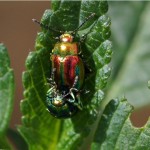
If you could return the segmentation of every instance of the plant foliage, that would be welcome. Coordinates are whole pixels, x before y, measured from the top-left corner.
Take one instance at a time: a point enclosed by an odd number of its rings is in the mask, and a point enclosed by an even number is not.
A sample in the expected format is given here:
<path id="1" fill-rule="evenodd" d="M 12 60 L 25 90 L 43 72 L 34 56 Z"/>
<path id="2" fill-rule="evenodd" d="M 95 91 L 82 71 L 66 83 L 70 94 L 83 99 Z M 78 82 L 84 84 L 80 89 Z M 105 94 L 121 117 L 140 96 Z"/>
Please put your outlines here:
<path id="1" fill-rule="evenodd" d="M 114 34 L 119 41 L 118 43 L 114 41 L 116 47 L 122 50 L 119 56 L 115 55 L 115 60 L 113 61 L 113 65 L 117 63 L 115 70 L 112 77 L 112 82 L 110 87 L 107 91 L 107 97 L 104 94 L 106 86 L 111 70 L 109 66 L 108 66 L 111 60 L 112 50 L 112 46 L 109 40 L 110 36 L 110 20 L 106 14 L 108 10 L 108 5 L 106 1 L 63 1 L 52 1 L 52 10 L 46 10 L 41 20 L 42 24 L 49 26 L 50 30 L 42 28 L 42 32 L 38 33 L 35 46 L 35 50 L 28 55 L 25 65 L 26 65 L 26 70 L 23 74 L 24 98 L 21 102 L 22 120 L 22 124 L 17 129 L 26 142 L 20 137 L 20 135 L 12 130 L 8 130 L 8 136 L 14 139 L 17 148 L 27 150 L 26 144 L 27 142 L 29 150 L 85 150 L 89 149 L 94 150 L 142 150 L 150 150 L 150 120 L 143 128 L 135 128 L 130 121 L 130 116 L 134 108 L 129 104 L 125 98 L 111 100 L 113 95 L 121 91 L 120 87 L 123 83 L 128 81 L 124 77 L 134 71 L 133 66 L 139 67 L 141 66 L 145 66 L 141 69 L 146 70 L 147 62 L 149 60 L 146 54 L 149 49 L 149 46 L 141 46 L 145 39 L 142 41 L 143 37 L 149 37 L 146 31 L 150 28 L 147 24 L 149 15 L 144 16 L 149 13 L 149 6 L 144 3 L 140 5 L 134 3 L 134 7 L 127 7 L 125 4 L 125 8 L 138 10 L 137 16 L 134 19 L 136 23 L 130 26 L 129 27 L 127 19 L 118 18 L 127 25 L 123 26 L 129 29 L 133 29 L 139 20 L 138 16 L 142 11 L 144 15 L 142 15 L 140 20 L 145 21 L 138 30 L 137 38 L 135 38 L 133 46 L 129 46 L 129 40 L 125 38 L 121 44 L 121 31 L 128 37 L 132 38 L 134 32 L 127 33 L 118 26 L 116 30 L 120 30 L 119 34 Z M 50 78 L 51 72 L 50 54 L 54 46 L 59 41 L 54 38 L 60 36 L 60 34 L 51 30 L 52 29 L 64 31 L 74 31 L 91 13 L 95 13 L 95 16 L 88 21 L 79 31 L 77 36 L 73 39 L 77 40 L 83 34 L 89 32 L 84 42 L 80 44 L 84 62 L 91 68 L 91 73 L 86 73 L 86 77 L 83 89 L 89 90 L 89 93 L 80 95 L 84 107 L 83 111 L 79 111 L 75 116 L 69 119 L 57 119 L 50 115 L 45 106 L 46 94 L 47 90 L 50 88 L 47 84 L 47 78 Z M 0 149 L 9 148 L 13 148 L 8 143 L 6 135 L 13 105 L 14 89 L 14 76 L 11 68 L 7 50 L 3 44 L 0 44 L 0 121 Z M 142 87 L 133 85 L 135 91 L 140 89 Z M 117 1 L 115 6 L 117 11 L 120 8 Z M 138 58 L 141 58 L 142 63 L 137 62 Z M 117 15 L 112 11 L 112 17 Z M 127 55 L 127 59 L 124 59 L 123 55 Z M 136 82 L 132 77 L 130 81 Z M 109 102 L 107 105 L 107 99 L 105 98 L 109 98 Z M 121 73 L 124 75 L 122 79 Z M 148 102 L 144 101 L 144 105 Z M 110 5 L 113 6 L 113 5 L 110 1 Z M 140 49 L 144 50 L 141 53 Z M 121 64 L 125 61 L 124 65 Z M 119 69 L 122 67 L 121 72 Z M 137 51 L 133 50 L 137 48 Z M 131 65 L 133 67 L 127 67 Z M 127 70 L 127 75 L 125 72 Z"/>
<path id="2" fill-rule="evenodd" d="M 104 96 L 102 89 L 106 87 L 107 80 L 110 74 L 110 69 L 107 64 L 110 62 L 112 53 L 111 48 L 111 43 L 107 40 L 110 36 L 110 19 L 104 14 L 108 11 L 108 6 L 106 1 L 78 1 L 74 2 L 64 1 L 55 1 L 52 6 L 52 10 L 46 10 L 41 20 L 42 23 L 52 28 L 63 31 L 71 31 L 78 27 L 91 13 L 97 14 L 81 28 L 79 35 L 81 36 L 80 33 L 89 32 L 86 39 L 81 46 L 83 55 L 86 59 L 86 63 L 87 63 L 91 66 L 92 72 L 86 79 L 84 88 L 90 90 L 90 94 L 85 95 L 81 97 L 84 104 L 84 110 L 79 112 L 78 114 L 71 119 L 64 120 L 60 120 L 55 118 L 50 115 L 45 106 L 46 92 L 48 88 L 45 84 L 48 83 L 46 79 L 50 77 L 50 61 L 49 59 L 51 51 L 57 41 L 52 37 L 60 36 L 59 34 L 51 31 L 49 31 L 43 28 L 42 32 L 38 33 L 35 47 L 36 51 L 31 52 L 28 57 L 26 61 L 26 66 L 27 70 L 23 75 L 23 81 L 25 90 L 24 94 L 25 98 L 21 103 L 21 109 L 23 114 L 22 121 L 23 125 L 18 128 L 20 132 L 26 140 L 28 144 L 30 149 L 66 149 L 76 149 L 83 146 L 86 146 L 83 141 L 83 139 L 86 141 L 90 139 L 86 138 L 91 134 L 92 130 L 91 130 L 95 122 L 98 117 L 100 104 Z"/>
<path id="3" fill-rule="evenodd" d="M 150 118 L 147 123 L 144 127 L 140 128 L 134 128 L 130 120 L 130 116 L 133 110 L 133 107 L 129 104 L 125 98 L 123 98 L 119 100 L 118 99 L 110 101 L 110 102 L 105 109 L 97 128 L 92 146 L 92 150 L 109 150 L 107 149 L 114 150 L 139 150 L 143 149 L 144 150 L 149 150 L 150 146 Z"/>
<path id="4" fill-rule="evenodd" d="M 14 89 L 14 75 L 13 71 L 10 67 L 10 62 L 8 54 L 6 47 L 2 44 L 0 44 L 0 148 L 10 148 L 8 144 L 7 137 L 6 139 L 6 134 L 9 123 L 11 116 L 11 115 L 13 108 Z"/>

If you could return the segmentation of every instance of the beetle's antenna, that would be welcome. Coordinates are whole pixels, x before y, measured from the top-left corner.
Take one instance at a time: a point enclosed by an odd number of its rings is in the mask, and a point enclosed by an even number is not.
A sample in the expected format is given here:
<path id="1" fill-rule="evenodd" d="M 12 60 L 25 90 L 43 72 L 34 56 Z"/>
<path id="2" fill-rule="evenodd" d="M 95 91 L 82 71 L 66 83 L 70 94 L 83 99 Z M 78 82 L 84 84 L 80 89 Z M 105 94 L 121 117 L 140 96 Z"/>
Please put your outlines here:
<path id="1" fill-rule="evenodd" d="M 63 33 L 65 32 L 54 29 L 49 26 L 45 25 L 37 20 L 36 19 L 32 19 L 32 21 L 38 24 L 42 27 L 46 29 L 54 32 L 58 32 L 62 34 Z"/>
<path id="2" fill-rule="evenodd" d="M 90 19 L 95 16 L 95 13 L 93 13 L 85 19 L 81 25 L 78 26 L 80 27 L 77 27 L 73 32 L 72 30 L 72 34 L 73 34 L 77 31 Z"/>

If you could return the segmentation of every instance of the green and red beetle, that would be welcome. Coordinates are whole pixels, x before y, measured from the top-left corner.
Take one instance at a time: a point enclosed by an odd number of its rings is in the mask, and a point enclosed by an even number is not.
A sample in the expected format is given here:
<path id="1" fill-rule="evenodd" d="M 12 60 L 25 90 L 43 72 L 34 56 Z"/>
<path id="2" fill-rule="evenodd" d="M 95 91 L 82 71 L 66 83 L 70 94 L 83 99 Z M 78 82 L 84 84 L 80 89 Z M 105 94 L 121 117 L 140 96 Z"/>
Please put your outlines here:
<path id="1" fill-rule="evenodd" d="M 82 59 L 78 56 L 79 51 L 78 44 L 77 42 L 73 42 L 73 37 L 71 34 L 67 33 L 60 35 L 60 42 L 56 43 L 53 50 L 52 51 L 51 59 L 52 65 L 52 69 L 56 67 L 56 71 L 54 73 L 54 79 L 57 85 L 58 89 L 63 91 L 63 90 L 72 88 L 76 76 L 78 76 L 78 80 L 74 88 L 80 90 L 82 86 L 84 78 L 84 67 Z"/>
<path id="2" fill-rule="evenodd" d="M 59 38 L 59 42 L 55 44 L 54 48 L 52 51 L 51 55 L 52 71 L 52 75 L 50 79 L 50 84 L 51 88 L 48 90 L 47 95 L 46 103 L 49 111 L 54 117 L 61 118 L 68 118 L 73 116 L 78 110 L 82 110 L 82 104 L 80 100 L 80 96 L 81 88 L 83 84 L 84 80 L 84 65 L 82 60 L 79 56 L 79 47 L 78 42 L 74 42 L 73 39 L 75 34 L 81 26 L 83 26 L 87 20 L 88 20 L 96 14 L 92 13 L 89 17 L 85 19 L 85 20 L 78 28 L 73 31 L 69 32 L 64 32 Z M 49 29 L 49 27 L 44 25 L 38 21 L 34 19 L 33 20 L 33 21 L 48 29 Z M 56 31 L 58 30 L 54 30 L 52 31 Z"/>

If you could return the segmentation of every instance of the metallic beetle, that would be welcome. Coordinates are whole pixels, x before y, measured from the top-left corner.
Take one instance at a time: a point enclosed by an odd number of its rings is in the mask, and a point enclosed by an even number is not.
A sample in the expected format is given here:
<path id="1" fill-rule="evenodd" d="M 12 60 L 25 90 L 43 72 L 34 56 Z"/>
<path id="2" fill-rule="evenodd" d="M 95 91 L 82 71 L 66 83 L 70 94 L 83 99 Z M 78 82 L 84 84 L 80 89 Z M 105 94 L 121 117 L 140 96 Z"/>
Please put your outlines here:
<path id="1" fill-rule="evenodd" d="M 60 36 L 60 42 L 56 43 L 53 50 L 52 49 L 51 60 L 53 73 L 53 77 L 51 79 L 53 83 L 50 89 L 48 90 L 47 95 L 47 101 L 46 99 L 48 109 L 50 113 L 54 116 L 58 118 L 67 118 L 73 116 L 78 110 L 78 109 L 82 110 L 82 105 L 80 99 L 80 90 L 82 86 L 84 79 L 84 66 L 82 60 L 78 55 L 79 47 L 78 49 L 78 44 L 77 42 L 73 42 L 73 37 L 70 33 L 65 33 Z"/>
<path id="2" fill-rule="evenodd" d="M 61 118 L 68 118 L 73 116 L 78 110 L 82 110 L 82 104 L 80 98 L 81 89 L 84 81 L 84 65 L 82 60 L 79 56 L 79 42 L 74 42 L 73 40 L 74 36 L 79 29 L 81 27 L 92 17 L 96 14 L 92 13 L 89 17 L 87 17 L 83 23 L 77 28 L 73 31 L 69 32 L 64 32 L 59 38 L 59 42 L 55 44 L 54 48 L 53 48 L 51 56 L 52 70 L 52 74 L 50 79 L 49 80 L 50 88 L 47 92 L 46 98 L 46 102 L 48 110 L 54 117 Z M 39 22 L 35 19 L 32 20 L 37 23 L 41 26 L 53 31 L 58 32 L 58 30 L 54 30 L 46 26 Z"/>

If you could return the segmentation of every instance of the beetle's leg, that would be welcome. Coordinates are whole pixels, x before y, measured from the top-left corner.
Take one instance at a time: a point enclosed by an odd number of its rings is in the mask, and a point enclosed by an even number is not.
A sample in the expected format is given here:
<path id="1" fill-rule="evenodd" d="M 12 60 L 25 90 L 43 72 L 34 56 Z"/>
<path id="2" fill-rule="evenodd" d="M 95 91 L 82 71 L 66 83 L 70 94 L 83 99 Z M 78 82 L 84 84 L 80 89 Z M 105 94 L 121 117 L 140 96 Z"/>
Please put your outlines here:
<path id="1" fill-rule="evenodd" d="M 80 91 L 74 87 L 76 86 L 76 85 L 78 81 L 78 76 L 76 76 L 74 80 L 74 82 L 72 86 L 72 89 L 71 87 L 67 95 L 69 95 L 70 94 L 75 100 L 74 95 L 73 91 L 78 92 Z"/>
<path id="2" fill-rule="evenodd" d="M 75 97 L 73 91 L 77 92 L 80 91 L 75 88 L 71 88 L 69 92 L 69 93 L 72 97 L 74 100 L 75 102 Z"/>
<path id="3" fill-rule="evenodd" d="M 80 97 L 80 93 L 76 95 L 76 97 L 78 101 L 78 102 L 77 105 L 78 103 L 77 107 L 81 110 L 83 109 L 83 107 Z"/>
<path id="4" fill-rule="evenodd" d="M 57 84 L 52 80 L 50 79 L 52 78 L 47 78 L 48 82 L 49 83 L 45 83 L 47 84 L 45 85 L 54 86 Z"/>
<path id="5" fill-rule="evenodd" d="M 46 97 L 46 101 L 49 106 L 53 101 L 53 96 L 54 98 L 56 94 L 57 96 L 57 86 L 55 85 L 56 86 L 52 86 L 47 92 Z"/>
<path id="6" fill-rule="evenodd" d="M 69 92 L 73 99 L 69 99 L 68 101 L 72 103 L 74 105 L 78 107 L 78 109 L 82 110 L 83 106 L 81 101 L 80 98 L 80 92 L 82 91 L 75 88 L 71 88 L 70 91 L 71 92 Z M 76 97 L 74 95 L 73 91 L 77 92 Z M 77 101 L 76 102 L 76 100 L 77 100 Z"/>
<path id="7" fill-rule="evenodd" d="M 90 92 L 90 91 L 85 89 L 79 90 L 75 88 L 76 85 L 78 81 L 78 76 L 76 76 L 74 82 L 73 86 L 72 87 L 71 89 L 70 87 L 70 92 L 69 92 L 71 96 L 71 92 L 72 94 L 74 90 L 76 93 L 82 93 L 86 94 Z"/>
<path id="8" fill-rule="evenodd" d="M 80 95 L 79 92 L 76 96 L 77 101 L 74 102 L 73 105 L 77 106 L 80 111 L 81 109 L 82 111 L 83 107 L 82 103 L 80 99 Z"/>
<path id="9" fill-rule="evenodd" d="M 57 89 L 56 91 L 57 87 L 58 86 L 54 85 L 47 91 L 47 95 L 48 95 L 53 92 L 53 93 L 57 91 Z"/>
<path id="10" fill-rule="evenodd" d="M 74 99 L 74 95 L 73 91 L 75 91 L 77 93 L 83 93 L 84 91 L 84 95 L 85 94 L 89 93 L 89 91 L 84 89 L 80 90 L 76 89 L 75 87 L 78 81 L 78 76 L 76 76 L 74 82 L 73 87 L 72 85 L 72 89 L 71 87 L 69 93 Z"/>
<path id="11" fill-rule="evenodd" d="M 76 94 L 76 97 L 75 97 L 73 92 L 71 91 L 74 90 L 76 91 L 78 89 L 73 89 L 72 87 L 70 94 L 72 97 L 72 99 L 67 99 L 67 101 L 75 106 L 77 106 L 79 110 L 82 110 L 83 106 L 81 101 L 80 98 L 80 93 Z"/>
<path id="12" fill-rule="evenodd" d="M 71 87 L 68 94 L 65 95 L 69 95 L 70 94 L 72 98 L 73 99 L 69 99 L 68 102 L 70 102 L 74 105 L 78 107 L 78 109 L 82 110 L 82 104 L 80 98 L 80 91 L 77 89 L 75 87 L 78 81 L 78 76 L 76 76 L 74 82 L 73 87 L 72 85 L 72 89 Z M 77 93 L 76 96 L 76 98 L 73 91 L 75 91 Z M 77 98 L 77 102 L 76 100 Z"/>
<path id="13" fill-rule="evenodd" d="M 73 89 L 76 85 L 78 81 L 79 77 L 77 75 L 74 80 L 74 82 L 72 86 Z"/>
<path id="14" fill-rule="evenodd" d="M 69 95 L 71 95 L 73 97 L 71 94 L 72 93 L 73 94 L 72 90 L 73 92 L 73 90 L 77 92 L 80 91 L 74 87 L 76 86 L 76 85 L 78 81 L 78 76 L 76 76 L 74 80 L 74 82 L 68 93 L 63 96 L 65 97 Z"/>
<path id="15" fill-rule="evenodd" d="M 50 82 L 48 84 L 52 86 L 55 86 L 56 84 L 54 80 L 54 73 L 56 70 L 56 68 L 53 68 L 51 73 L 51 77 L 46 79 Z"/>
<path id="16" fill-rule="evenodd" d="M 69 100 L 70 102 L 74 102 L 75 101 L 75 97 L 73 91 L 78 92 L 79 92 L 79 90 L 75 88 L 70 88 L 69 92 L 63 96 L 63 98 L 68 97 L 66 96 L 71 95 L 73 99 L 74 100 Z"/>

